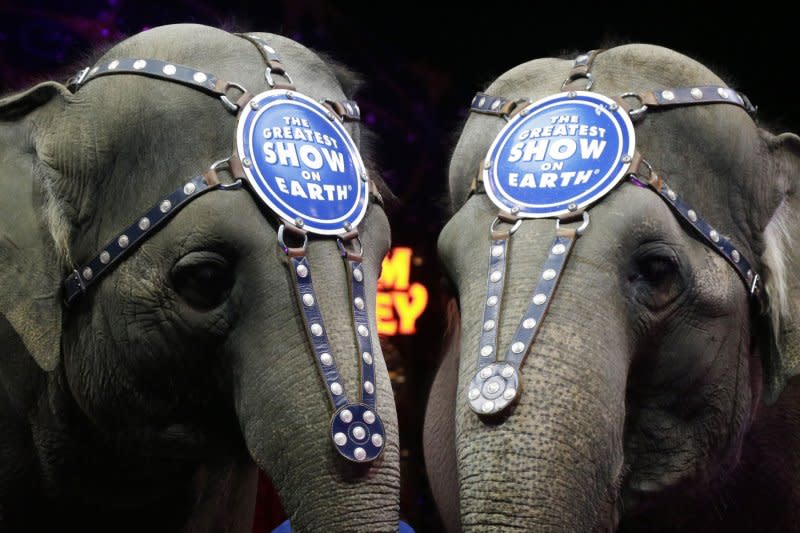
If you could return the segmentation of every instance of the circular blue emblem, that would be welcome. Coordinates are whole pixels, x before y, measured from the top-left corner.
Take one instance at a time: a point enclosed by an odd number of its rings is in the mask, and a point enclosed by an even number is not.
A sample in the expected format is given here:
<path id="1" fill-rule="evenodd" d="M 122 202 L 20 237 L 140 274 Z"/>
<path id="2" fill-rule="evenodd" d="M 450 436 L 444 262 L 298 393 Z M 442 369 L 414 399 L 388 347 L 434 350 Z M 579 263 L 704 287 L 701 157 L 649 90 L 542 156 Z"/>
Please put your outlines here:
<path id="1" fill-rule="evenodd" d="M 366 211 L 369 191 L 366 168 L 352 139 L 337 117 L 325 107 L 309 97 L 293 91 L 271 90 L 256 95 L 242 112 L 237 123 L 237 152 L 242 162 L 247 180 L 253 189 L 272 211 L 282 218 L 310 232 L 325 235 L 339 234 L 358 224 Z"/>
<path id="2" fill-rule="evenodd" d="M 635 149 L 635 135 L 631 119 L 612 99 L 596 93 L 579 91 L 550 96 L 529 105 L 513 118 L 500 132 L 490 147 L 484 167 L 483 178 L 487 194 L 496 205 L 506 211 L 518 210 L 518 217 L 537 218 L 558 216 L 586 207 L 604 196 L 625 176 Z"/>

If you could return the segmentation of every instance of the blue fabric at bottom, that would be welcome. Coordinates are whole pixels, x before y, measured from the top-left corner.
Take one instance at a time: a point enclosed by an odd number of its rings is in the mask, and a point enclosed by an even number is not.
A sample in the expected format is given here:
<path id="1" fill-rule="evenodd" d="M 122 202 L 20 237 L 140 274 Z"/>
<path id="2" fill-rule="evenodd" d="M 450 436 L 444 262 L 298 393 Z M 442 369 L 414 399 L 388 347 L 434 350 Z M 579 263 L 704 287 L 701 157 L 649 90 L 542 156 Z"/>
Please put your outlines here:
<path id="1" fill-rule="evenodd" d="M 288 519 L 276 528 L 271 533 L 292 533 L 291 527 Z M 400 520 L 399 525 L 398 533 L 414 533 L 413 528 L 406 523 Z"/>

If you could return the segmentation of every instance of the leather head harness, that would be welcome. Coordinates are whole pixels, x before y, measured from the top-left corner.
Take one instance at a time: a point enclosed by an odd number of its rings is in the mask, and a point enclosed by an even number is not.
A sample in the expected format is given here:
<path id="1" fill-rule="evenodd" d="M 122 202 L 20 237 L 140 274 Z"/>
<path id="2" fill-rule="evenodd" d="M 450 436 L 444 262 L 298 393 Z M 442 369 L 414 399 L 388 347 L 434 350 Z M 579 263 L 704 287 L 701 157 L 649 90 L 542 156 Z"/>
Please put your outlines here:
<path id="1" fill-rule="evenodd" d="M 178 83 L 218 98 L 226 110 L 237 116 L 236 151 L 227 159 L 215 162 L 203 174 L 193 177 L 163 198 L 112 239 L 96 255 L 77 268 L 63 282 L 63 300 L 69 308 L 114 266 L 192 201 L 213 190 L 225 191 L 243 188 L 251 192 L 255 201 L 265 203 L 279 220 L 277 240 L 291 270 L 297 306 L 303 316 L 310 345 L 333 410 L 330 433 L 336 451 L 352 462 L 367 462 L 375 459 L 383 452 L 385 431 L 377 412 L 374 362 L 368 303 L 361 264 L 363 252 L 357 229 L 370 199 L 381 204 L 381 198 L 342 122 L 360 120 L 359 106 L 352 100 L 318 102 L 299 92 L 275 50 L 263 38 L 252 34 L 237 34 L 256 46 L 266 64 L 264 77 L 269 89 L 255 95 L 238 83 L 223 80 L 206 71 L 155 59 L 119 58 L 79 71 L 66 85 L 74 92 L 98 77 L 123 74 L 138 75 Z M 330 345 L 312 280 L 311 267 L 306 256 L 308 233 L 336 237 L 350 284 L 350 308 L 360 357 L 360 383 L 357 402 L 349 401 Z M 224 169 L 235 178 L 232 184 L 222 184 L 217 172 Z M 290 179 L 293 171 L 299 179 Z"/>
<path id="2" fill-rule="evenodd" d="M 504 413 L 520 396 L 520 369 L 545 316 L 575 242 L 588 228 L 590 219 L 587 208 L 625 179 L 654 191 L 693 232 L 730 264 L 741 279 L 755 307 L 763 312 L 767 308 L 761 280 L 751 263 L 733 243 L 710 224 L 656 172 L 635 148 L 632 119 L 640 119 L 650 108 L 663 109 L 689 105 L 728 104 L 738 106 L 753 116 L 757 110 L 742 93 L 723 86 L 705 86 L 666 89 L 654 92 L 627 93 L 611 98 L 589 92 L 593 83 L 591 69 L 595 58 L 603 50 L 593 50 L 576 58 L 569 74 L 561 86 L 562 93 L 534 102 L 527 100 L 513 101 L 479 92 L 472 100 L 470 111 L 504 118 L 508 122 L 493 143 L 471 188 L 470 194 L 487 193 L 500 210 L 490 227 L 490 245 L 487 289 L 477 359 L 477 371 L 466 392 L 469 405 L 479 415 L 490 417 Z M 510 239 L 525 218 L 556 218 L 556 234 L 528 305 L 502 361 L 497 358 L 497 333 L 506 273 L 506 261 Z M 551 196 L 546 201 L 525 203 L 527 198 L 508 191 L 513 187 L 526 187 L 544 191 L 560 186 L 573 188 L 570 196 Z M 616 149 L 605 169 L 564 168 L 564 162 L 574 156 L 589 160 L 602 160 L 603 152 Z M 522 173 L 518 166 L 504 166 L 509 162 L 540 162 L 536 170 L 565 170 L 561 172 Z M 581 221 L 578 227 L 561 227 L 573 221 Z"/>

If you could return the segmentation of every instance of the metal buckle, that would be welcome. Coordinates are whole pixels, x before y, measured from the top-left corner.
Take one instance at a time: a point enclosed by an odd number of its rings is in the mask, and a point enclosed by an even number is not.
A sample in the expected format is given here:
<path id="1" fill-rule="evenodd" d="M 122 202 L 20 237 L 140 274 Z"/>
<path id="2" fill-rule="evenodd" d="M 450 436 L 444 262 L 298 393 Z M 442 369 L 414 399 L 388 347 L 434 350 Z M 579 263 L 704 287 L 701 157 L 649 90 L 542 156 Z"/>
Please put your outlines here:
<path id="1" fill-rule="evenodd" d="M 304 254 L 307 246 L 308 240 L 308 235 L 305 233 L 303 233 L 303 244 L 299 247 L 289 247 L 285 242 L 284 238 L 285 224 L 281 224 L 278 229 L 277 235 L 278 243 L 280 247 L 287 256 L 291 254 L 292 251 L 301 252 Z"/>
<path id="2" fill-rule="evenodd" d="M 269 67 L 265 68 L 265 79 L 270 87 L 270 88 L 274 88 L 276 84 L 272 75 L 273 69 Z M 275 70 L 275 73 L 283 77 L 288 81 L 290 85 L 294 86 L 294 83 L 290 75 L 284 70 Z"/>
<path id="3" fill-rule="evenodd" d="M 224 87 L 222 96 L 220 94 L 220 99 L 223 105 L 227 110 L 233 114 L 237 114 L 239 110 L 239 106 L 235 103 L 230 100 L 225 93 L 232 87 L 240 90 L 243 94 L 247 92 L 245 88 L 239 84 L 234 82 L 227 82 Z"/>
<path id="4" fill-rule="evenodd" d="M 590 217 L 588 212 L 584 211 L 582 214 L 582 222 L 580 226 L 576 230 L 576 235 L 579 236 L 583 235 L 583 234 L 588 227 L 590 222 Z M 556 230 L 559 231 L 560 227 L 561 220 L 556 218 Z"/>
<path id="5" fill-rule="evenodd" d="M 632 119 L 636 119 L 640 117 L 648 110 L 648 106 L 644 104 L 643 98 L 637 93 L 631 92 L 627 92 L 620 95 L 620 99 L 628 98 L 632 98 L 636 99 L 639 103 L 639 107 L 635 109 L 631 109 L 628 113 Z"/>
<path id="6" fill-rule="evenodd" d="M 568 76 L 564 81 L 561 86 L 562 92 L 568 84 L 576 80 L 583 78 L 587 79 L 586 85 L 583 90 L 589 91 L 593 85 L 593 78 L 591 72 L 584 73 L 573 73 Z"/>
<path id="7" fill-rule="evenodd" d="M 77 72 L 77 73 L 67 80 L 66 85 L 71 92 L 75 92 L 81 85 L 85 80 L 91 67 L 85 67 Z"/>

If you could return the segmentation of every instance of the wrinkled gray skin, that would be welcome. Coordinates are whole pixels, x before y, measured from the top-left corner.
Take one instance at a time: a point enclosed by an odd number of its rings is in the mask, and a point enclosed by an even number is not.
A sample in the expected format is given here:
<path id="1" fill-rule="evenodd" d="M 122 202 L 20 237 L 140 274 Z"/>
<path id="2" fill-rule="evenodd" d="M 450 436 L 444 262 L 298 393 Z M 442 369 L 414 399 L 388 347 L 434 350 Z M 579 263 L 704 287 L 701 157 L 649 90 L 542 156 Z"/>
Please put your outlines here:
<path id="1" fill-rule="evenodd" d="M 797 257 L 780 235 L 781 222 L 792 237 L 797 235 L 800 139 L 792 134 L 776 136 L 758 128 L 742 109 L 728 105 L 709 105 L 649 113 L 636 127 L 638 147 L 671 186 L 747 255 L 766 279 L 779 332 L 774 353 L 770 351 L 768 331 L 749 315 L 746 290 L 732 268 L 683 226 L 654 192 L 624 183 L 591 209 L 591 227 L 576 245 L 549 312 L 523 366 L 521 400 L 502 424 L 486 424 L 467 407 L 466 388 L 474 374 L 487 277 L 489 225 L 498 210 L 485 194 L 468 197 L 469 184 L 504 120 L 472 114 L 466 123 L 450 165 L 450 195 L 457 211 L 439 236 L 439 253 L 456 285 L 460 303 L 460 329 L 433 385 L 426 421 L 426 461 L 436 499 L 450 530 L 481 531 L 795 531 L 800 517 L 800 392 L 790 378 L 797 373 L 800 352 L 796 341 Z M 629 44 L 604 52 L 594 62 L 594 90 L 607 95 L 694 85 L 725 85 L 718 77 L 697 62 L 664 48 Z M 525 221 L 513 237 L 500 326 L 500 351 L 504 354 L 529 298 L 554 234 L 554 220 Z M 486 92 L 512 99 L 536 99 L 558 92 L 572 60 L 541 59 L 520 65 L 499 77 Z"/>
<path id="2" fill-rule="evenodd" d="M 73 95 L 60 83 L 46 82 L 0 101 L 0 183 L 0 347 L 0 531 L 250 531 L 258 466 L 270 475 L 296 531 L 397 531 L 399 501 L 399 463 L 397 425 L 389 379 L 382 357 L 377 357 L 378 409 L 387 429 L 385 454 L 371 466 L 350 465 L 336 453 L 329 437 L 331 411 L 295 303 L 284 255 L 277 249 L 275 220 L 261 211 L 248 191 L 212 192 L 190 204 L 68 310 L 62 307 L 58 286 L 72 267 L 55 245 L 61 241 L 75 264 L 94 256 L 106 242 L 163 196 L 232 151 L 235 119 L 215 98 L 177 84 L 132 75 L 97 78 Z M 155 58 L 192 66 L 244 85 L 253 92 L 265 91 L 264 65 L 255 45 L 220 30 L 193 24 L 157 28 L 132 37 L 105 53 L 104 60 L 128 57 Z M 309 249 L 318 297 L 348 394 L 355 399 L 358 357 L 348 303 L 348 282 L 334 239 L 311 239 Z M 279 36 L 264 35 L 282 56 L 299 90 L 315 98 L 343 99 L 348 77 L 299 44 Z M 389 225 L 380 207 L 372 204 L 361 226 L 368 293 L 374 296 L 380 262 L 389 244 Z M 358 143 L 361 137 L 358 126 L 347 126 Z"/>

